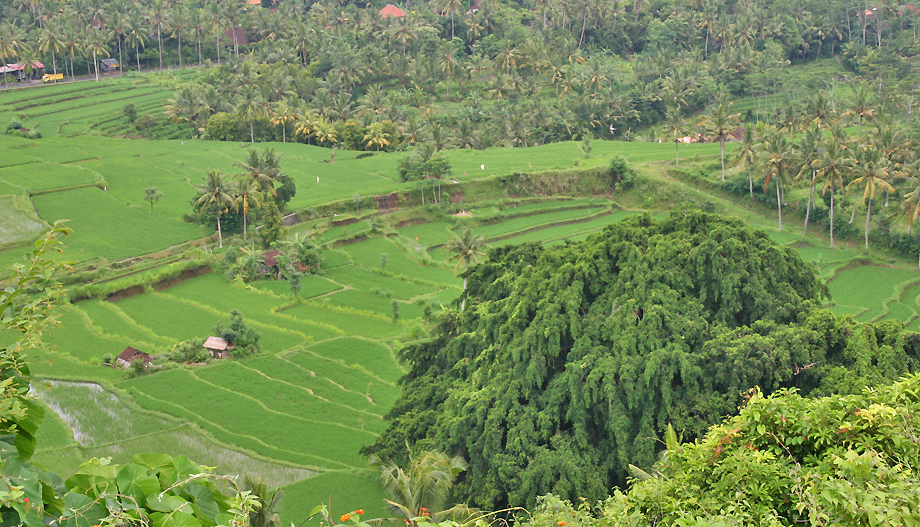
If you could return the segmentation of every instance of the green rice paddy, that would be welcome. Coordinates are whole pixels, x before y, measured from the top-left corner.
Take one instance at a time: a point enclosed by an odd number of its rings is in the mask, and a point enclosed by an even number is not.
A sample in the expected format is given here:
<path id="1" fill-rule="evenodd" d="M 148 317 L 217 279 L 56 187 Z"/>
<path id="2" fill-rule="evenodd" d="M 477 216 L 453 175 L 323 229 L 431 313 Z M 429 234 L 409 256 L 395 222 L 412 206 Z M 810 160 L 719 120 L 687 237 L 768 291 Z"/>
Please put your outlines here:
<path id="1" fill-rule="evenodd" d="M 48 468 L 67 473 L 88 457 L 111 457 L 117 462 L 139 452 L 183 454 L 228 474 L 257 474 L 285 490 L 284 520 L 299 522 L 316 504 L 331 501 L 336 514 L 362 507 L 376 517 L 383 494 L 359 452 L 384 428 L 383 417 L 399 395 L 398 381 L 406 367 L 395 358 L 403 344 L 419 337 L 427 306 L 436 312 L 459 297 L 463 282 L 442 246 L 467 225 L 494 247 L 523 242 L 554 244 L 583 238 L 638 212 L 646 196 L 608 196 L 463 203 L 469 218 L 420 211 L 404 228 L 366 211 L 355 224 L 333 226 L 333 218 L 318 218 L 292 228 L 292 232 L 314 232 L 316 241 L 328 246 L 362 233 L 366 239 L 324 251 L 324 274 L 306 277 L 296 299 L 287 283 L 266 278 L 247 286 L 234 285 L 218 273 L 200 276 L 157 292 L 150 291 L 115 302 L 83 300 L 62 314 L 61 323 L 30 361 L 34 376 L 51 380 L 36 383 L 51 409 L 39 436 L 38 460 Z M 240 144 L 184 140 L 184 127 L 161 126 L 152 130 L 157 141 L 125 139 L 137 134 L 121 113 L 128 102 L 158 118 L 173 89 L 142 79 L 120 78 L 0 92 L 0 119 L 23 115 L 25 125 L 43 131 L 41 141 L 0 135 L 0 266 L 19 260 L 28 243 L 56 219 L 69 219 L 66 259 L 83 262 L 101 258 L 117 262 L 215 234 L 183 221 L 196 187 L 210 168 L 234 175 L 247 152 Z M 920 330 L 920 274 L 913 264 L 883 260 L 845 242 L 832 252 L 817 234 L 801 235 L 801 224 L 778 232 L 773 215 L 701 190 L 680 187 L 681 197 L 701 195 L 720 211 L 738 216 L 814 263 L 831 291 L 830 310 L 868 321 L 892 318 Z M 528 149 L 446 150 L 457 183 L 510 174 L 605 166 L 615 154 L 641 164 L 665 193 L 676 188 L 660 174 L 662 163 L 673 158 L 673 144 L 594 141 L 591 159 L 585 159 L 578 142 L 564 142 Z M 358 152 L 340 151 L 332 165 L 329 150 L 306 144 L 267 144 L 283 154 L 282 167 L 297 183 L 298 193 L 288 207 L 295 210 L 407 189 L 397 181 L 395 166 L 405 153 L 382 153 L 357 160 Z M 135 379 L 100 362 L 130 346 L 155 355 L 169 353 L 177 342 L 209 336 L 211 328 L 236 308 L 261 335 L 259 354 L 246 358 L 171 369 Z M 718 144 L 682 145 L 681 160 L 717 156 Z M 155 186 L 165 195 L 152 209 L 143 200 L 144 188 Z M 444 181 L 444 193 L 451 193 L 452 182 Z M 394 300 L 400 317 L 392 319 Z"/>

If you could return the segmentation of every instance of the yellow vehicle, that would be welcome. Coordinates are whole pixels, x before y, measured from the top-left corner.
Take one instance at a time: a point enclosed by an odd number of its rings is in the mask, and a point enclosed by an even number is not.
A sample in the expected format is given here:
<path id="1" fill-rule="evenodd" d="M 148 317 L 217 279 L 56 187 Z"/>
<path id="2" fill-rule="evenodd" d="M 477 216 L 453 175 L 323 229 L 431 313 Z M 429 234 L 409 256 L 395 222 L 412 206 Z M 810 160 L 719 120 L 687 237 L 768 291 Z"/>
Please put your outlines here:
<path id="1" fill-rule="evenodd" d="M 64 73 L 58 73 L 56 74 L 44 74 L 41 79 L 43 83 L 56 82 L 64 79 Z"/>

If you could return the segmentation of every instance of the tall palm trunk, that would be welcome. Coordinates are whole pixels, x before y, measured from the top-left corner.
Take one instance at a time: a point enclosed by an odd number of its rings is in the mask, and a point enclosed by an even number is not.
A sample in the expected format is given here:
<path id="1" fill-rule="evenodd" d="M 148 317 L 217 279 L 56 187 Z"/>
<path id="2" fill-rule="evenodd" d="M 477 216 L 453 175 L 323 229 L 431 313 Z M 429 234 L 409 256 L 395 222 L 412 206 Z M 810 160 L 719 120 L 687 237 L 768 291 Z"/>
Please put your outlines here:
<path id="1" fill-rule="evenodd" d="M 810 183 L 810 187 L 808 200 L 806 210 L 806 215 L 802 234 L 804 235 L 807 233 L 807 229 L 810 215 L 810 210 L 813 202 L 814 190 L 814 182 L 816 173 L 813 169 L 812 173 L 812 177 Z"/>
<path id="2" fill-rule="evenodd" d="M 867 211 L 865 230 L 865 249 L 869 249 L 869 241 L 868 237 L 870 225 L 871 211 L 872 199 L 870 198 L 868 202 Z"/>
<path id="3" fill-rule="evenodd" d="M 135 49 L 137 64 L 137 71 L 140 72 L 139 50 L 138 47 L 137 42 L 135 42 Z"/>
<path id="4" fill-rule="evenodd" d="M 247 237 L 247 228 L 248 212 L 244 211 L 244 241 L 246 241 Z"/>
<path id="5" fill-rule="evenodd" d="M 157 27 L 158 46 L 159 56 L 159 69 L 163 70 L 162 56 L 163 50 L 162 52 L 161 29 L 160 24 L 158 24 Z"/>
<path id="6" fill-rule="evenodd" d="M 99 79 L 98 74 L 98 70 L 97 55 L 94 49 L 93 54 L 94 70 L 95 76 L 95 80 L 98 84 Z"/>
<path id="7" fill-rule="evenodd" d="M 750 198 L 752 202 L 754 201 L 753 188 L 753 184 L 752 171 L 750 167 L 749 167 L 748 171 L 749 177 L 749 188 Z"/>
<path id="8" fill-rule="evenodd" d="M 676 141 L 675 139 L 675 145 L 676 155 L 675 166 L 679 166 L 679 141 Z"/>
<path id="9" fill-rule="evenodd" d="M 780 190 L 779 178 L 777 177 L 775 181 L 776 185 L 776 191 L 778 206 L 778 221 L 779 223 L 778 230 L 782 232 L 782 200 Z"/>
<path id="10" fill-rule="evenodd" d="M 830 249 L 835 249 L 834 242 L 834 237 L 833 232 L 834 224 L 833 220 L 834 214 L 834 191 L 832 187 L 830 210 L 829 208 L 830 230 Z"/>
<path id="11" fill-rule="evenodd" d="M 858 201 L 857 201 L 854 196 L 854 202 L 850 220 L 849 219 L 849 224 L 852 224 L 855 218 L 856 206 L 857 208 Z"/>
<path id="12" fill-rule="evenodd" d="M 721 178 L 722 182 L 725 182 L 725 137 L 723 134 L 720 138 L 720 150 L 721 172 L 722 170 Z"/>
<path id="13" fill-rule="evenodd" d="M 219 238 L 219 247 L 222 248 L 222 235 L 221 222 L 220 220 L 221 214 L 220 210 L 218 210 L 217 215 L 217 222 Z"/>

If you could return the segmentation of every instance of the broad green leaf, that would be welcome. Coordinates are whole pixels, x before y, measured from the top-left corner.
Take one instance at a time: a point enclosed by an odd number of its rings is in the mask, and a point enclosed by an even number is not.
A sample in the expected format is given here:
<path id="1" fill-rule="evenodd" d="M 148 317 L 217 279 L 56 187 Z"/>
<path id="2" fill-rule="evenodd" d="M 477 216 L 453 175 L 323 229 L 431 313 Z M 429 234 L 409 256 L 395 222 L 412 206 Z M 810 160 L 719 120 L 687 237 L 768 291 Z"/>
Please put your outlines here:
<path id="1" fill-rule="evenodd" d="M 160 482 L 156 477 L 148 475 L 145 467 L 135 464 L 130 464 L 123 467 L 119 473 L 116 480 L 120 493 L 134 497 L 137 502 L 142 505 L 146 500 L 147 496 L 160 492 Z"/>
<path id="2" fill-rule="evenodd" d="M 154 494 L 149 496 L 146 501 L 147 505 L 150 510 L 161 512 L 170 512 L 180 510 L 186 513 L 191 513 L 192 511 L 187 501 L 179 496 Z"/>
<path id="3" fill-rule="evenodd" d="M 60 527 L 90 527 L 94 525 L 98 525 L 107 515 L 106 509 L 90 497 L 76 492 L 69 492 L 64 498 L 65 508 Z"/>
<path id="4" fill-rule="evenodd" d="M 220 511 L 213 494 L 210 490 L 197 483 L 192 483 L 186 486 L 186 492 L 192 499 L 193 503 L 201 512 L 204 516 L 212 520 L 215 520 Z"/>
<path id="5" fill-rule="evenodd" d="M 139 454 L 132 457 L 132 462 L 138 465 L 144 466 L 150 470 L 158 471 L 166 467 L 171 467 L 173 461 L 171 456 L 164 454 Z"/>
<path id="6" fill-rule="evenodd" d="M 151 523 L 153 527 L 201 527 L 201 523 L 196 518 L 190 514 L 178 511 L 171 513 L 154 513 L 150 515 Z"/>

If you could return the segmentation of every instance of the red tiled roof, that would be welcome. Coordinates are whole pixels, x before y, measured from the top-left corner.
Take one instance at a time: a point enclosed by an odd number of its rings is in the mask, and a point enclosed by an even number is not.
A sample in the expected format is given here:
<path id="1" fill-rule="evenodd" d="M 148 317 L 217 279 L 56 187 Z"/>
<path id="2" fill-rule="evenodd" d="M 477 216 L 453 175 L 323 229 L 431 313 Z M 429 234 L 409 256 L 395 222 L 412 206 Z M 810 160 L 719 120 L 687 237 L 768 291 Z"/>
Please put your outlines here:
<path id="1" fill-rule="evenodd" d="M 384 18 L 393 17 L 404 17 L 406 14 L 406 12 L 399 8 L 391 4 L 387 4 L 384 8 L 380 9 L 379 12 L 380 16 Z"/>

